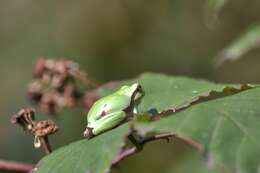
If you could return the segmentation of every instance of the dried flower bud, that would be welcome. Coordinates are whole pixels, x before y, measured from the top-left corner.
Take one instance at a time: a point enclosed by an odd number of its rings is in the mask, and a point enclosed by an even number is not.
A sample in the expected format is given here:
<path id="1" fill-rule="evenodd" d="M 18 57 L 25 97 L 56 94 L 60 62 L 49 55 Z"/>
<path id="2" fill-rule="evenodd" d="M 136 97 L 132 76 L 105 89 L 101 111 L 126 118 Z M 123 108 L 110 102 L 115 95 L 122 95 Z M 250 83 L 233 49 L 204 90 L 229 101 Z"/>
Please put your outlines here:
<path id="1" fill-rule="evenodd" d="M 33 77 L 38 78 L 42 76 L 45 70 L 45 59 L 43 58 L 39 58 L 36 62 L 33 69 Z"/>
<path id="2" fill-rule="evenodd" d="M 49 71 L 53 71 L 53 70 L 55 66 L 55 60 L 49 59 L 44 60 L 46 61 L 45 64 L 45 68 L 49 70 Z"/>
<path id="3" fill-rule="evenodd" d="M 77 105 L 78 103 L 78 99 L 80 96 L 80 95 L 77 91 L 76 87 L 74 85 L 70 84 L 66 85 L 68 86 L 65 86 L 63 94 L 63 99 L 64 97 L 65 102 L 64 106 L 67 107 L 72 107 Z"/>
<path id="4" fill-rule="evenodd" d="M 46 153 L 50 153 L 51 150 L 48 141 L 48 135 L 50 135 L 58 131 L 58 127 L 53 121 L 49 120 L 41 120 L 43 121 L 36 122 L 34 125 L 33 129 L 32 130 L 32 134 L 33 132 L 35 136 L 34 141 L 34 147 L 37 148 L 41 147 L 43 145 L 48 145 L 44 147 L 47 149 Z"/>
<path id="5" fill-rule="evenodd" d="M 40 109 L 44 112 L 51 113 L 53 113 L 57 111 L 57 107 L 58 99 L 59 98 L 58 93 L 57 93 L 54 91 L 51 91 L 44 93 L 39 104 Z"/>
<path id="6" fill-rule="evenodd" d="M 27 94 L 30 99 L 37 102 L 40 101 L 41 98 L 43 93 L 43 86 L 41 82 L 37 80 L 36 80 L 32 82 L 31 82 L 28 87 Z"/>
<path id="7" fill-rule="evenodd" d="M 45 72 L 40 79 L 41 83 L 44 85 L 49 85 L 49 83 L 50 83 L 52 78 L 52 74 L 49 72 Z"/>
<path id="8" fill-rule="evenodd" d="M 67 65 L 70 75 L 74 76 L 78 75 L 75 73 L 80 72 L 80 68 L 78 64 L 72 61 L 67 61 Z"/>
<path id="9" fill-rule="evenodd" d="M 34 134 L 34 141 L 33 143 L 35 148 L 38 148 L 42 146 L 46 153 L 47 154 L 48 154 L 52 151 L 48 139 L 48 135 L 50 135 L 58 131 L 58 126 L 51 120 L 49 120 L 35 121 L 34 114 L 34 112 L 32 108 L 25 108 L 23 109 L 22 109 L 16 114 L 11 118 L 11 122 L 15 124 L 17 123 L 17 124 L 21 125 L 24 129 L 25 130 L 33 134 Z"/>
<path id="10" fill-rule="evenodd" d="M 20 125 L 24 130 L 26 130 L 30 131 L 33 127 L 34 119 L 35 119 L 34 114 L 34 110 L 31 108 L 23 108 L 25 109 L 21 109 L 17 114 L 13 115 L 11 119 L 11 123 Z"/>
<path id="11" fill-rule="evenodd" d="M 48 113 L 55 113 L 67 107 L 72 107 L 76 106 L 80 103 L 84 93 L 80 91 L 77 81 L 78 81 L 86 86 L 97 86 L 96 82 L 90 79 L 84 71 L 81 71 L 78 64 L 71 61 L 65 60 L 60 59 L 60 60 L 47 59 L 39 58 L 35 64 L 33 72 L 34 80 L 28 87 L 28 96 L 31 100 L 35 101 L 42 111 Z M 85 105 L 91 105 L 91 103 L 87 103 Z M 92 96 L 90 96 L 90 102 L 91 102 Z"/>
<path id="12" fill-rule="evenodd" d="M 68 75 L 64 74 L 54 74 L 52 78 L 51 86 L 54 88 L 58 88 L 56 89 L 62 88 L 65 84 L 66 86 L 67 81 L 69 77 Z"/>
<path id="13" fill-rule="evenodd" d="M 39 137 L 43 137 L 49 135 L 50 135 L 58 131 L 58 126 L 51 120 L 43 120 L 35 123 L 33 128 L 32 131 L 35 135 Z"/>
<path id="14" fill-rule="evenodd" d="M 56 73 L 61 74 L 68 74 L 69 70 L 68 61 L 64 60 L 57 60 L 54 67 L 53 71 Z"/>
<path id="15" fill-rule="evenodd" d="M 21 125 L 24 129 L 25 130 L 33 134 L 34 134 L 34 147 L 37 148 L 41 147 L 42 146 L 46 153 L 47 154 L 48 154 L 52 151 L 48 139 L 48 135 L 50 135 L 58 131 L 58 126 L 51 120 L 49 120 L 35 121 L 34 113 L 33 109 L 29 108 L 26 108 L 22 109 L 16 114 L 11 118 L 11 122 L 15 124 L 17 123 L 17 124 Z"/>

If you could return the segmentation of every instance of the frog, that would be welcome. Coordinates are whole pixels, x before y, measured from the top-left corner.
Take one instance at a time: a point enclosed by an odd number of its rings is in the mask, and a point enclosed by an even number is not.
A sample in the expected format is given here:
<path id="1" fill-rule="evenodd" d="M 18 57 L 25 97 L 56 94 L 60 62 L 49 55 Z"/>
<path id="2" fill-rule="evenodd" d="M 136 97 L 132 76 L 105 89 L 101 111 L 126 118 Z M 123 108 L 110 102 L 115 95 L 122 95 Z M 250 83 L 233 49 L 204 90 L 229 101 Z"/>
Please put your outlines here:
<path id="1" fill-rule="evenodd" d="M 139 83 L 134 83 L 130 85 L 125 85 L 121 87 L 116 91 L 111 94 L 97 100 L 92 106 L 89 111 L 87 115 L 87 126 L 84 132 L 84 137 L 90 139 L 98 135 L 116 127 L 130 120 L 138 114 L 137 106 L 139 105 L 144 95 L 144 91 L 142 87 Z"/>

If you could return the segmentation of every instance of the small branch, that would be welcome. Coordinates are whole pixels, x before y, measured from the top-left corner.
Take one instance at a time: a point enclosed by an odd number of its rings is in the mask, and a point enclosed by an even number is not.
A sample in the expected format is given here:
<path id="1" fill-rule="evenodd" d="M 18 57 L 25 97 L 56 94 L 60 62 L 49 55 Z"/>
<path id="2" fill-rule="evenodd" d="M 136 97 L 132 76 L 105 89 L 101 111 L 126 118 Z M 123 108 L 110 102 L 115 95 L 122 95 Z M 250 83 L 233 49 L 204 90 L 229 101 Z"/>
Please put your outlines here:
<path id="1" fill-rule="evenodd" d="M 203 150 L 203 146 L 199 143 L 197 143 L 197 142 L 190 139 L 177 136 L 175 137 L 181 140 L 194 148 L 200 152 L 204 151 Z"/>
<path id="2" fill-rule="evenodd" d="M 165 139 L 169 142 L 169 138 L 174 137 L 176 137 L 176 133 L 172 132 L 168 132 L 170 133 L 163 133 L 152 136 L 145 138 L 141 141 L 141 144 L 144 145 L 149 142 L 158 140 Z"/>
<path id="3" fill-rule="evenodd" d="M 164 139 L 169 140 L 169 138 L 177 136 L 176 135 L 176 133 L 169 132 L 171 133 L 165 133 L 159 134 L 142 139 L 139 141 L 134 138 L 132 134 L 129 135 L 129 139 L 132 141 L 135 146 L 131 148 L 125 149 L 123 148 L 112 161 L 111 164 L 113 166 L 117 165 L 119 162 L 132 155 L 141 151 L 142 151 L 144 145 L 149 142 Z"/>
<path id="4" fill-rule="evenodd" d="M 111 164 L 111 166 L 114 166 L 118 164 L 119 162 L 132 155 L 139 152 L 140 151 L 142 150 L 139 150 L 135 147 L 133 147 L 129 149 L 122 149 L 116 156 L 112 161 Z"/>
<path id="5" fill-rule="evenodd" d="M 201 145 L 201 144 L 195 142 L 190 139 L 188 139 L 181 137 L 177 136 L 176 133 L 172 132 L 168 132 L 170 133 L 163 133 L 147 137 L 140 140 L 137 140 L 131 133 L 128 137 L 129 139 L 135 146 L 131 148 L 122 148 L 121 150 L 112 161 L 111 164 L 111 166 L 115 166 L 116 165 L 121 161 L 128 157 L 141 151 L 146 143 L 159 140 L 166 139 L 168 143 L 169 142 L 169 138 L 175 137 L 181 140 L 190 145 L 196 149 L 200 151 L 204 150 L 203 149 Z"/>
<path id="6" fill-rule="evenodd" d="M 33 164 L 23 163 L 11 161 L 0 160 L 0 171 L 8 171 L 12 172 L 10 171 L 15 172 L 13 171 L 18 172 L 29 172 L 32 168 L 33 170 L 34 165 Z"/>
<path id="7" fill-rule="evenodd" d="M 143 145 L 142 141 L 137 140 L 133 135 L 134 134 L 129 134 L 128 138 L 132 143 L 135 147 L 136 148 L 138 149 L 136 150 L 142 150 L 143 148 L 144 143 Z"/>

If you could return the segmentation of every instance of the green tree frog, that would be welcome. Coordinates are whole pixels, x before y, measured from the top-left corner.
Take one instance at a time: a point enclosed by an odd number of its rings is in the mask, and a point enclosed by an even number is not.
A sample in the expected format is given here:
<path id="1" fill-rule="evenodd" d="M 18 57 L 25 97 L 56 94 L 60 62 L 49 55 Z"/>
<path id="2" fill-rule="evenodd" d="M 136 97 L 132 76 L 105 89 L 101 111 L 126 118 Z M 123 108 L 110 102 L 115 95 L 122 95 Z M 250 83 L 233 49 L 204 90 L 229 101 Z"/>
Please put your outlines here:
<path id="1" fill-rule="evenodd" d="M 137 106 L 144 95 L 143 89 L 139 83 L 133 83 L 135 84 L 122 86 L 120 89 L 110 95 L 104 97 L 96 101 L 90 109 L 87 116 L 87 127 L 84 133 L 84 136 L 89 139 L 99 134 L 117 126 L 137 114 Z"/>

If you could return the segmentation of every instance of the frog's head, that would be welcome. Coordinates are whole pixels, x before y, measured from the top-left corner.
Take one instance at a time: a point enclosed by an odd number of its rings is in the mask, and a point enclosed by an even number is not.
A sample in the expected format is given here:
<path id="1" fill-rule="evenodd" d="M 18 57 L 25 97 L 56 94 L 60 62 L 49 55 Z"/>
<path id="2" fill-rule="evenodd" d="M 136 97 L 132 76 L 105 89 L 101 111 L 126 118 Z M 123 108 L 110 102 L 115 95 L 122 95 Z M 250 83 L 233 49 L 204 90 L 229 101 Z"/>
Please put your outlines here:
<path id="1" fill-rule="evenodd" d="M 120 92 L 120 93 L 128 96 L 135 100 L 139 100 L 144 94 L 144 92 L 140 84 L 136 83 L 135 83 L 131 85 L 128 85 L 122 86 L 118 92 Z"/>

